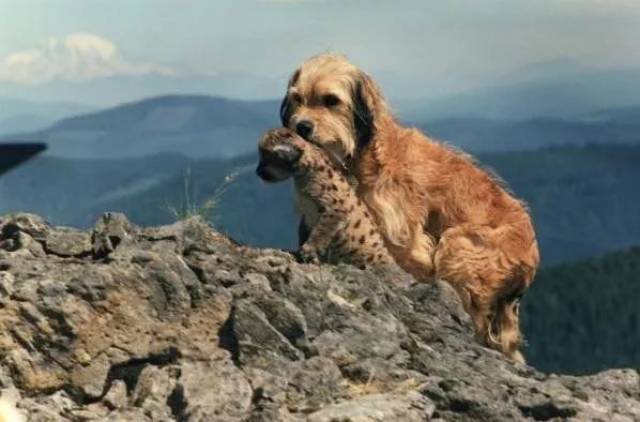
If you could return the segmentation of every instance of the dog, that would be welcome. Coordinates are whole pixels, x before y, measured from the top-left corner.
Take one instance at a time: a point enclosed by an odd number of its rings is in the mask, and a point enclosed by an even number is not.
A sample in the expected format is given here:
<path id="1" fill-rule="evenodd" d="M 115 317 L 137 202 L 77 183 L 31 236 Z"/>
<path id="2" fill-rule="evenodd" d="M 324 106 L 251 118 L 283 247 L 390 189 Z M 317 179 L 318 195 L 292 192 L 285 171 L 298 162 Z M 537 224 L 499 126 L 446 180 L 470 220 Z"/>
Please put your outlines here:
<path id="1" fill-rule="evenodd" d="M 446 280 L 455 288 L 473 322 L 478 340 L 484 345 L 499 350 L 512 360 L 525 362 L 520 350 L 522 338 L 519 327 L 518 306 L 520 299 L 532 282 L 539 264 L 539 253 L 533 224 L 525 205 L 511 195 L 498 178 L 478 165 L 470 156 L 432 139 L 413 128 L 405 127 L 398 123 L 373 79 L 339 54 L 322 54 L 306 60 L 291 76 L 280 109 L 282 124 L 309 141 L 321 146 L 338 160 L 356 179 L 357 196 L 367 205 L 382 233 L 387 247 L 399 265 L 420 281 Z M 302 242 L 308 231 L 302 220 L 299 231 Z"/>

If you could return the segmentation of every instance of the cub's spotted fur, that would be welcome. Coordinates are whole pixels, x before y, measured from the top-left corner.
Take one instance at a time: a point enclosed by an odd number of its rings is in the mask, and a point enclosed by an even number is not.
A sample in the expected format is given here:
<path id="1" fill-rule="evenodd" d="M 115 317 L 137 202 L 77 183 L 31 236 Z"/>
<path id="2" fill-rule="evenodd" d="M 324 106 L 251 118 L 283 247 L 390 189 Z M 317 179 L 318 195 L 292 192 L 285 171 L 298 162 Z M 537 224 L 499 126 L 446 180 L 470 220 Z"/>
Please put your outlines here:
<path id="1" fill-rule="evenodd" d="M 383 240 L 364 203 L 359 200 L 349 182 L 340 169 L 322 149 L 306 141 L 287 128 L 279 128 L 268 131 L 259 142 L 260 161 L 256 173 L 264 180 L 270 182 L 279 182 L 293 176 L 299 196 L 296 202 L 298 210 L 302 215 L 304 224 L 309 231 L 308 239 L 301 245 L 300 253 L 303 259 L 310 261 L 337 262 L 347 262 L 360 267 L 384 265 L 395 266 L 395 262 L 384 245 Z"/>

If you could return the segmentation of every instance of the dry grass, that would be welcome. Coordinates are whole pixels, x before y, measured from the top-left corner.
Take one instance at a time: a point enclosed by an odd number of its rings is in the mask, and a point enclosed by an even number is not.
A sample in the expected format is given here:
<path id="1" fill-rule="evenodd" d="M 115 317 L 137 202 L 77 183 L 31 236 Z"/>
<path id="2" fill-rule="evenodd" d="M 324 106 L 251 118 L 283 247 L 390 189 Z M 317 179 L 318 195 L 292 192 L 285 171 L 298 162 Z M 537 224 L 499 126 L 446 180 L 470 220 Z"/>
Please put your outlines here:
<path id="1" fill-rule="evenodd" d="M 213 213 L 220 201 L 222 197 L 226 192 L 230 186 L 236 179 L 241 171 L 236 171 L 226 176 L 222 182 L 215 190 L 211 197 L 201 202 L 197 198 L 193 191 L 192 184 L 192 177 L 191 168 L 187 168 L 183 181 L 183 198 L 178 206 L 167 206 L 168 209 L 176 221 L 185 220 L 192 217 L 199 216 L 208 221 L 212 219 Z"/>

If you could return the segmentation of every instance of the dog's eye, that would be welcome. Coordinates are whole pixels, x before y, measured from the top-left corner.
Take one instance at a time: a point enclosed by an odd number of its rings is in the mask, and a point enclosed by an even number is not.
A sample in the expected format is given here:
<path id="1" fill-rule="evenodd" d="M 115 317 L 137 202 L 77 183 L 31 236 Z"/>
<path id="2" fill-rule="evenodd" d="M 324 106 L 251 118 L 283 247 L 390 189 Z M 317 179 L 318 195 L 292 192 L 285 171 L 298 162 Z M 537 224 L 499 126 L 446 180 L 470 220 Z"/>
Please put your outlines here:
<path id="1" fill-rule="evenodd" d="M 302 101 L 302 97 L 297 93 L 291 93 L 290 96 L 290 100 L 295 103 L 301 103 Z"/>
<path id="2" fill-rule="evenodd" d="M 328 94 L 324 96 L 323 97 L 323 104 L 327 107 L 333 107 L 337 105 L 341 102 L 339 98 L 336 96 L 332 94 Z"/>

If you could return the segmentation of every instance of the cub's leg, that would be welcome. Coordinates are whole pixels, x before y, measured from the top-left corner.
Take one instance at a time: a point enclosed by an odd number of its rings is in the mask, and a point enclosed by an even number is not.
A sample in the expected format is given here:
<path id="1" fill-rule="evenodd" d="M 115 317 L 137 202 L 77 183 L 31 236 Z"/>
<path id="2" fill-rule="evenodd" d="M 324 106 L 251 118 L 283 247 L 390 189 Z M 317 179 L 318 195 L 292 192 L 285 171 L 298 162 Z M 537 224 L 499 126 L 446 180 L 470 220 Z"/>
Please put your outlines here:
<path id="1" fill-rule="evenodd" d="M 314 227 L 310 231 L 309 236 L 300 249 L 300 255 L 303 261 L 318 263 L 321 257 L 327 250 L 338 231 L 342 229 L 341 219 L 335 213 L 329 212 L 323 212 L 319 217 Z"/>
<path id="2" fill-rule="evenodd" d="M 310 231 L 306 224 L 305 219 L 303 216 L 300 220 L 298 227 L 298 247 L 300 247 L 306 242 L 309 237 L 310 233 Z"/>

